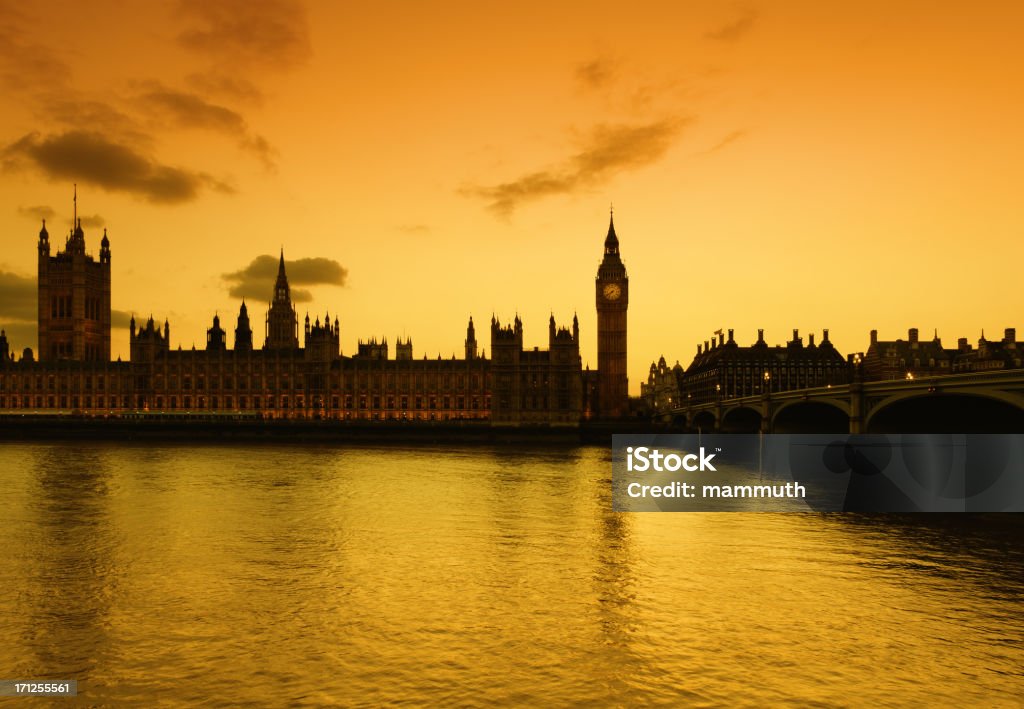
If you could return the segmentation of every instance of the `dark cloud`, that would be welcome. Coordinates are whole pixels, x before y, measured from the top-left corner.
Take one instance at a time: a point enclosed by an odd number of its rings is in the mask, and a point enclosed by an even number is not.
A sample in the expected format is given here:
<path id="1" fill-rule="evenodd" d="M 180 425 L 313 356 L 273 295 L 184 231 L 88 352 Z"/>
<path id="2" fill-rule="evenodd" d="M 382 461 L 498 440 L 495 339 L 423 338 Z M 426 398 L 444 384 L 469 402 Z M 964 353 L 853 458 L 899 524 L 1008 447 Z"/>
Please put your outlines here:
<path id="1" fill-rule="evenodd" d="M 28 134 L 6 148 L 2 154 L 5 170 L 16 169 L 26 161 L 52 179 L 85 181 L 108 190 L 128 192 L 156 203 L 179 203 L 194 200 L 204 188 L 227 193 L 233 192 L 231 186 L 206 174 L 163 164 L 129 146 L 115 142 L 100 134 L 86 131 L 70 131 L 42 136 L 38 133 Z"/>
<path id="2" fill-rule="evenodd" d="M 710 154 L 721 150 L 746 136 L 747 130 L 738 130 L 732 131 L 711 147 L 701 153 L 703 154 Z"/>
<path id="3" fill-rule="evenodd" d="M 213 2 L 206 0 L 179 0 L 178 15 L 186 19 L 187 28 L 178 35 L 179 42 L 187 48 L 236 66 L 261 66 L 275 68 L 287 68 L 303 62 L 311 55 L 309 30 L 304 7 L 298 0 L 220 0 Z"/>
<path id="4" fill-rule="evenodd" d="M 56 214 L 54 209 L 46 205 L 38 205 L 34 206 L 19 206 L 17 211 L 20 216 L 31 218 L 35 220 L 52 219 Z"/>
<path id="5" fill-rule="evenodd" d="M 256 156 L 269 168 L 273 168 L 276 152 L 266 139 L 261 136 L 252 134 L 244 117 L 238 112 L 224 106 L 212 103 L 195 94 L 173 90 L 151 82 L 147 89 L 139 98 L 141 104 L 147 110 L 175 127 L 201 129 L 222 133 L 238 139 L 240 147 Z"/>
<path id="6" fill-rule="evenodd" d="M 335 260 L 322 257 L 285 260 L 286 271 L 291 289 L 291 297 L 294 302 L 308 302 L 312 300 L 312 295 L 309 290 L 293 287 L 299 285 L 326 285 L 345 286 L 348 271 Z M 222 274 L 222 279 L 228 284 L 230 296 L 265 301 L 271 298 L 279 267 L 279 258 L 271 255 L 260 255 L 252 260 L 246 267 L 234 272 Z"/>
<path id="7" fill-rule="evenodd" d="M 526 174 L 512 181 L 492 186 L 464 188 L 463 193 L 485 199 L 490 209 L 500 216 L 507 217 L 521 205 L 548 196 L 571 193 L 606 182 L 620 172 L 639 168 L 656 162 L 668 151 L 684 125 L 692 119 L 674 118 L 641 125 L 601 125 L 594 129 L 583 149 L 568 160 L 561 167 Z"/>
<path id="8" fill-rule="evenodd" d="M 742 11 L 742 15 L 737 19 L 705 33 L 705 38 L 718 41 L 729 42 L 735 42 L 750 31 L 754 26 L 758 18 L 758 13 L 752 9 L 746 9 Z"/>
<path id="9" fill-rule="evenodd" d="M 244 132 L 248 130 L 245 120 L 239 113 L 226 107 L 210 103 L 196 95 L 159 87 L 143 93 L 140 98 L 144 106 L 162 115 L 178 127 L 201 128 L 230 133 Z"/>
<path id="10" fill-rule="evenodd" d="M 73 129 L 86 125 L 93 131 L 108 136 L 116 136 L 121 141 L 128 141 L 137 146 L 150 146 L 153 140 L 139 124 L 137 120 L 107 102 L 63 92 L 51 92 L 42 96 L 37 113 L 39 120 Z"/>
<path id="11" fill-rule="evenodd" d="M 575 74 L 578 81 L 584 86 L 591 89 L 600 89 L 612 82 L 615 77 L 616 69 L 615 63 L 611 59 L 605 58 L 600 58 L 581 64 L 576 67 Z"/>
<path id="12" fill-rule="evenodd" d="M 95 215 L 81 216 L 78 217 L 82 227 L 86 229 L 94 228 L 98 229 L 104 227 L 106 224 L 105 220 L 100 214 L 93 214 Z M 70 225 L 72 220 L 68 219 L 67 223 Z"/>
<path id="13" fill-rule="evenodd" d="M 9 272 L 0 271 L 0 321 L 36 321 L 38 317 L 37 302 L 37 284 L 35 278 L 24 276 Z"/>
<path id="14" fill-rule="evenodd" d="M 130 322 L 132 317 L 132 313 L 128 311 L 112 309 L 111 312 L 111 324 L 112 328 L 128 329 L 130 326 Z"/>

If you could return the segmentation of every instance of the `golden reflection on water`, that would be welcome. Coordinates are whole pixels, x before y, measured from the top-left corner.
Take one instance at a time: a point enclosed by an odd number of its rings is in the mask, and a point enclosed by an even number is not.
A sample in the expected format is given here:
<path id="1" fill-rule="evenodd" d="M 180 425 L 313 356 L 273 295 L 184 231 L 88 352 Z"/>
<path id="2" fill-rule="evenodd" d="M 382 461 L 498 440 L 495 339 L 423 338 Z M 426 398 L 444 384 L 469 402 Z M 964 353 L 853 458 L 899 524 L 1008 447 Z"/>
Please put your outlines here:
<path id="1" fill-rule="evenodd" d="M 330 704 L 439 703 L 762 705 L 787 700 L 807 704 L 1014 704 L 1024 692 L 1024 555 L 1017 517 L 612 513 L 608 452 L 599 448 L 392 448 L 58 445 L 0 445 L 0 502 L 7 560 L 0 571 L 0 674 L 9 679 L 74 678 L 88 703 Z"/>

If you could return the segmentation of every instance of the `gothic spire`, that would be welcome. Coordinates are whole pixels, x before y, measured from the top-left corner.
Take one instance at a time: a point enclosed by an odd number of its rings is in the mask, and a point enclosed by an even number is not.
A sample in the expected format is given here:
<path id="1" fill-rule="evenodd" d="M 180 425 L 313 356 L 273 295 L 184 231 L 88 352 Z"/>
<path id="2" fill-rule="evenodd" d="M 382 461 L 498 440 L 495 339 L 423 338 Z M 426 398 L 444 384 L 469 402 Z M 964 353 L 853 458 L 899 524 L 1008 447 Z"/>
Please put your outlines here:
<path id="1" fill-rule="evenodd" d="M 614 218 L 613 209 L 610 209 L 610 217 L 609 226 L 605 242 L 605 253 L 618 253 L 618 241 L 614 226 Z"/>

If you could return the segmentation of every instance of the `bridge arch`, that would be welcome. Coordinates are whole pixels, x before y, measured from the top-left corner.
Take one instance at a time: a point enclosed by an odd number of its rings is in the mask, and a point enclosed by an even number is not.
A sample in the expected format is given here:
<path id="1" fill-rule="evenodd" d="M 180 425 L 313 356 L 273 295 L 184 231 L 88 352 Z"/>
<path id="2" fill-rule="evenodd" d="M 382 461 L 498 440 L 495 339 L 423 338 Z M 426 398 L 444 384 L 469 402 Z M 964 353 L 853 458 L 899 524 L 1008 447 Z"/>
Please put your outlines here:
<path id="1" fill-rule="evenodd" d="M 762 414 L 760 410 L 747 405 L 740 405 L 728 409 L 723 412 L 719 430 L 725 433 L 756 433 L 761 431 L 762 421 Z"/>
<path id="2" fill-rule="evenodd" d="M 771 431 L 779 433 L 848 433 L 850 429 L 850 405 L 840 400 L 831 398 L 823 399 L 816 398 L 812 399 L 801 399 L 784 402 L 771 413 Z"/>
<path id="3" fill-rule="evenodd" d="M 929 392 L 925 391 L 903 392 L 886 397 L 865 413 L 864 428 L 865 432 L 890 433 L 1024 433 L 1024 397 L 1008 392 L 986 389 L 968 389 L 951 392 Z"/>
<path id="4" fill-rule="evenodd" d="M 708 431 L 708 432 L 717 430 L 717 426 L 718 422 L 714 413 L 708 410 L 704 410 L 695 414 L 690 427 L 694 430 Z"/>

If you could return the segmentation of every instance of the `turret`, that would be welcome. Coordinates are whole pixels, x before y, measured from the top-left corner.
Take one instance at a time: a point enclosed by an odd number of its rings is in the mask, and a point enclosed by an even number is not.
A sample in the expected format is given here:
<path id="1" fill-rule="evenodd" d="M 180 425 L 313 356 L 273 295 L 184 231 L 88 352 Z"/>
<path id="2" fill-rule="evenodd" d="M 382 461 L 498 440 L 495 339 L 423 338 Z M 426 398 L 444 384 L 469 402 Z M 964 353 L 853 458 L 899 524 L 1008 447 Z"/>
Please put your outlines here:
<path id="1" fill-rule="evenodd" d="M 465 343 L 465 360 L 472 360 L 477 358 L 477 342 L 475 336 L 475 331 L 472 316 L 470 316 L 467 328 L 467 333 Z"/>
<path id="2" fill-rule="evenodd" d="M 49 236 L 45 219 L 42 219 L 42 227 L 39 233 L 38 248 L 40 257 L 50 256 L 50 249 Z"/>
<path id="3" fill-rule="evenodd" d="M 104 264 L 109 264 L 111 259 L 110 242 L 108 237 L 106 228 L 104 228 L 104 233 L 101 241 L 100 258 L 100 262 Z"/>
<path id="4" fill-rule="evenodd" d="M 207 332 L 207 351 L 213 351 L 222 352 L 226 350 L 226 339 L 225 332 L 220 325 L 219 314 L 215 314 L 212 325 Z"/>

